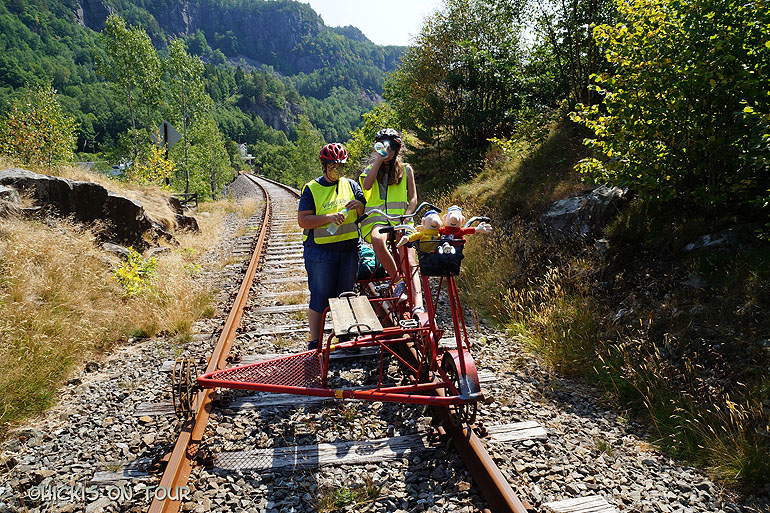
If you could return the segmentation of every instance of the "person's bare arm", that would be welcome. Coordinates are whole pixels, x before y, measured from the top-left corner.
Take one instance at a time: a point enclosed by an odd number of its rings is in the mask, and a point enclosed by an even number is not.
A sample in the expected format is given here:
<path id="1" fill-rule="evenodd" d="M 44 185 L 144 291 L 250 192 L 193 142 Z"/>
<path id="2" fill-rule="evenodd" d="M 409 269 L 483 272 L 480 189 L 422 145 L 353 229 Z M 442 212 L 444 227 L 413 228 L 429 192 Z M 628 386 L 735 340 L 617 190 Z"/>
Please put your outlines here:
<path id="1" fill-rule="evenodd" d="M 343 222 L 345 216 L 340 212 L 321 215 L 317 215 L 311 210 L 298 212 L 298 223 L 301 228 L 306 229 L 314 229 L 330 223 L 335 222 L 339 224 Z"/>
<path id="2" fill-rule="evenodd" d="M 363 183 L 363 189 L 368 191 L 372 188 L 375 182 L 381 165 L 384 159 L 378 154 L 376 157 L 371 169 L 368 171 Z"/>
<path id="3" fill-rule="evenodd" d="M 416 188 L 413 169 L 409 164 L 405 164 L 406 171 L 407 185 L 408 205 L 405 213 L 410 214 L 414 212 L 417 206 L 417 201 L 418 201 Z"/>

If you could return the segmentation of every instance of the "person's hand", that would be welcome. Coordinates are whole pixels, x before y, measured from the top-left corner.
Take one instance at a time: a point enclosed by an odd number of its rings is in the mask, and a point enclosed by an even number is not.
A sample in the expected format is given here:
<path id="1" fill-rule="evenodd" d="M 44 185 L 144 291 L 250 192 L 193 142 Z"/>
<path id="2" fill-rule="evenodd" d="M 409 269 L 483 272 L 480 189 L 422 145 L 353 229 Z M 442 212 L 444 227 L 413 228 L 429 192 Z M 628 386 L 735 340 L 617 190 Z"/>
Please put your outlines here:
<path id="1" fill-rule="evenodd" d="M 352 200 L 346 204 L 345 207 L 349 210 L 357 210 L 364 207 L 363 203 L 357 200 Z"/>
<path id="2" fill-rule="evenodd" d="M 408 242 L 409 242 L 409 236 L 407 235 L 403 235 L 397 244 L 397 247 L 400 247 Z"/>
<path id="3" fill-rule="evenodd" d="M 341 225 L 344 221 L 346 214 L 347 213 L 339 212 L 335 212 L 337 213 L 333 213 L 327 214 L 327 219 L 328 219 L 330 223 L 335 223 L 339 225 Z"/>

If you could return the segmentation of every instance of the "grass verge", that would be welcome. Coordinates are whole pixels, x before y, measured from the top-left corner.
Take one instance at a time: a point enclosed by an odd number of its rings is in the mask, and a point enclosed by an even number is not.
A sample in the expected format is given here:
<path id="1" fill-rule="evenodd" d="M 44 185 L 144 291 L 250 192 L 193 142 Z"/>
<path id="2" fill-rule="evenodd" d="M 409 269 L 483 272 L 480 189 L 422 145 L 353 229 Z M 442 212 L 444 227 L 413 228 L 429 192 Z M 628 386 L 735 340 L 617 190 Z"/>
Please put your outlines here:
<path id="1" fill-rule="evenodd" d="M 571 169 L 580 152 L 575 150 L 578 135 L 565 125 L 556 124 L 542 144 L 523 149 L 514 159 L 489 160 L 484 172 L 440 199 L 442 204 L 459 203 L 467 212 L 497 218 L 493 236 L 469 236 L 460 281 L 464 300 L 497 321 L 560 373 L 580 377 L 596 385 L 612 403 L 646 421 L 654 434 L 654 442 L 666 452 L 707 468 L 716 477 L 749 493 L 760 491 L 770 482 L 770 377 L 766 374 L 770 364 L 770 247 L 747 237 L 749 243 L 724 250 L 686 253 L 683 248 L 701 235 L 751 223 L 736 213 L 689 212 L 672 205 L 658 205 L 636 201 L 605 230 L 610 243 L 609 253 L 601 253 L 590 243 L 555 244 L 544 238 L 532 223 L 550 202 L 578 192 L 584 187 Z"/>
<path id="2" fill-rule="evenodd" d="M 651 278 L 648 260 L 626 261 L 612 269 L 590 252 L 590 247 L 557 248 L 521 224 L 511 223 L 511 234 L 490 238 L 474 237 L 466 246 L 461 282 L 464 300 L 485 311 L 562 374 L 583 377 L 599 387 L 618 406 L 646 419 L 658 446 L 676 456 L 708 468 L 719 479 L 751 493 L 764 488 L 770 475 L 770 435 L 768 416 L 770 401 L 770 379 L 765 372 L 770 361 L 767 341 L 762 345 L 762 333 L 770 333 L 767 311 L 770 304 L 770 247 L 747 248 L 736 253 L 712 253 L 676 260 L 681 268 L 668 277 Z M 681 280 L 694 272 L 704 275 L 709 289 L 696 293 Z M 615 283 L 613 289 L 606 286 L 608 274 Z M 626 311 L 624 321 L 617 321 L 617 314 Z M 635 253 L 626 247 L 621 253 Z"/>
<path id="3" fill-rule="evenodd" d="M 157 256 L 152 275 L 147 277 L 147 286 L 132 295 L 115 279 L 115 269 L 121 265 L 117 258 L 101 250 L 93 233 L 81 225 L 58 219 L 29 220 L 10 217 L 0 219 L 0 339 L 3 343 L 0 347 L 0 437 L 15 424 L 46 409 L 55 401 L 57 389 L 85 359 L 98 358 L 117 344 L 132 338 L 143 338 L 164 334 L 180 344 L 190 340 L 194 323 L 198 318 L 214 316 L 213 296 L 208 286 L 198 277 L 202 269 L 200 257 L 217 237 L 225 215 L 234 212 L 251 215 L 256 207 L 254 203 L 236 204 L 225 201 L 200 206 L 207 214 L 198 216 L 200 233 L 178 232 L 175 236 L 180 245 Z"/>

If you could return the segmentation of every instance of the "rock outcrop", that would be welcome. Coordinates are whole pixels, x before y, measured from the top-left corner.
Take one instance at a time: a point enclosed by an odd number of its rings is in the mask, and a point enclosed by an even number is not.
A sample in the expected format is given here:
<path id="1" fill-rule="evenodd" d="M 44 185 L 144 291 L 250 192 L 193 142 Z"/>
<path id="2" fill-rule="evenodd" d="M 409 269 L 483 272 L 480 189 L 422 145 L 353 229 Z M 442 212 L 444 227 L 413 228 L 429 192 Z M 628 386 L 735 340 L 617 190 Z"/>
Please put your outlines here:
<path id="1" fill-rule="evenodd" d="M 168 198 L 168 204 L 175 213 L 177 225 L 178 225 L 179 229 L 191 231 L 195 232 L 199 231 L 199 227 L 197 221 L 194 217 L 185 215 L 185 210 L 182 204 L 178 198 L 172 196 Z"/>
<path id="2" fill-rule="evenodd" d="M 591 192 L 585 195 L 570 197 L 553 203 L 545 214 L 540 217 L 541 226 L 555 241 L 564 241 L 590 238 L 599 235 L 606 224 L 620 209 L 627 198 L 628 190 L 615 187 L 599 186 Z"/>
<path id="3" fill-rule="evenodd" d="M 96 183 L 78 181 L 35 173 L 22 169 L 12 168 L 0 170 L 0 185 L 7 186 L 30 195 L 40 205 L 55 212 L 64 217 L 72 217 L 77 220 L 86 223 L 100 222 L 105 228 L 100 234 L 103 239 L 125 245 L 130 245 L 141 250 L 148 246 L 147 240 L 165 239 L 172 242 L 173 236 L 149 218 L 139 202 L 113 193 Z"/>
<path id="4" fill-rule="evenodd" d="M 15 189 L 8 187 L 0 185 L 0 201 L 4 201 L 8 203 L 20 203 L 20 197 L 18 193 Z"/>

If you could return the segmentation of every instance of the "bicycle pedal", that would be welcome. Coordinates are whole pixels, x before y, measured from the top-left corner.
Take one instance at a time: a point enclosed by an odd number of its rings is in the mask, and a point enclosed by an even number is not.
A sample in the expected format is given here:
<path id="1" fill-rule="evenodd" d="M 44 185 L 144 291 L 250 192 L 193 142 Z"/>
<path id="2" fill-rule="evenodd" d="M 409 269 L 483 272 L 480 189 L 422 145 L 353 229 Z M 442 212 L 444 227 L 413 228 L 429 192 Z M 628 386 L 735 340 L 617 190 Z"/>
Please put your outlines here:
<path id="1" fill-rule="evenodd" d="M 414 329 L 419 327 L 419 322 L 415 319 L 404 319 L 399 321 L 399 325 L 401 328 L 408 329 Z"/>

